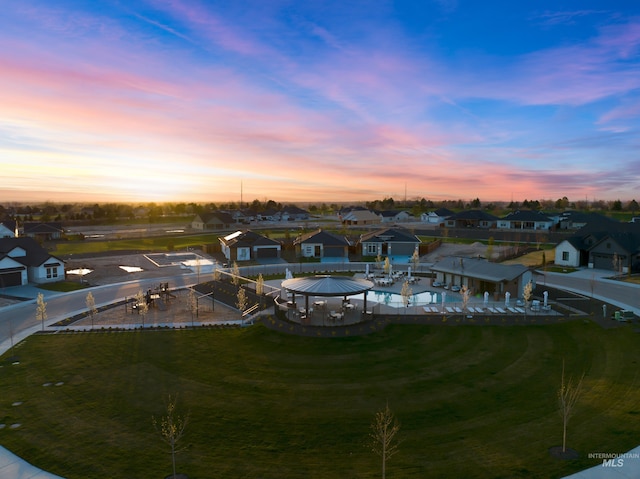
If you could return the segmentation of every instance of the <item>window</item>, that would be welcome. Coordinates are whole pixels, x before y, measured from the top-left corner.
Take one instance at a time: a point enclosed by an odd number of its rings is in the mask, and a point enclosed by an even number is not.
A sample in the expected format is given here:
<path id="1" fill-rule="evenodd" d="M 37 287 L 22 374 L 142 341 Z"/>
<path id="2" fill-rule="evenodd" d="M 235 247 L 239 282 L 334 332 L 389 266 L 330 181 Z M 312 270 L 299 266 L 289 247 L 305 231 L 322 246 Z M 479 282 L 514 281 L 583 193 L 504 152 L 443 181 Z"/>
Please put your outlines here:
<path id="1" fill-rule="evenodd" d="M 375 255 L 378 253 L 378 249 L 377 244 L 367 244 L 367 254 L 371 255 Z"/>
<path id="2" fill-rule="evenodd" d="M 569 261 L 569 252 L 567 251 L 563 251 L 562 254 L 562 260 L 565 261 Z"/>
<path id="3" fill-rule="evenodd" d="M 57 278 L 58 276 L 58 272 L 57 267 L 47 267 L 46 270 L 46 275 L 47 279 Z"/>

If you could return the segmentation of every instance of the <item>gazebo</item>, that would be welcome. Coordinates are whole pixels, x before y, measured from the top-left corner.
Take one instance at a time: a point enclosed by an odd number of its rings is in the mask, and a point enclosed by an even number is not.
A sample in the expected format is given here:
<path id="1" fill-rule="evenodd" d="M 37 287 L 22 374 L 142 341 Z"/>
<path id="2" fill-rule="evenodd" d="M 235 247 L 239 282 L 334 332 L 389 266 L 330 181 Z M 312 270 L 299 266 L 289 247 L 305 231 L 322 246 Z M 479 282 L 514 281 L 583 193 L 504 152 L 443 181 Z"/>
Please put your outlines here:
<path id="1" fill-rule="evenodd" d="M 282 287 L 293 294 L 293 299 L 295 303 L 295 294 L 302 294 L 305 298 L 305 311 L 309 311 L 309 296 L 332 297 L 342 296 L 346 299 L 347 297 L 363 293 L 373 288 L 374 284 L 369 280 L 345 276 L 315 275 L 317 276 L 302 277 L 289 279 L 282 282 Z M 363 310 L 366 311 L 366 295 L 365 293 Z"/>

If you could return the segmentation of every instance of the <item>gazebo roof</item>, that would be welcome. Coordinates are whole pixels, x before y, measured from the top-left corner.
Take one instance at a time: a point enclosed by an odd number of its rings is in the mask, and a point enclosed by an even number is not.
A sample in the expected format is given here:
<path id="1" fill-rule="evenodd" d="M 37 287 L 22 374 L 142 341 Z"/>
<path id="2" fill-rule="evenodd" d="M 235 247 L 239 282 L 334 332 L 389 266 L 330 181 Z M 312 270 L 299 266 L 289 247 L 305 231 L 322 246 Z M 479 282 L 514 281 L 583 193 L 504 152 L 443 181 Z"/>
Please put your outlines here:
<path id="1" fill-rule="evenodd" d="M 310 296 L 346 296 L 355 295 L 370 290 L 375 285 L 370 281 L 363 279 L 344 276 L 337 276 L 319 275 L 317 276 L 303 277 L 286 280 L 282 282 L 282 287 L 292 292 Z"/>

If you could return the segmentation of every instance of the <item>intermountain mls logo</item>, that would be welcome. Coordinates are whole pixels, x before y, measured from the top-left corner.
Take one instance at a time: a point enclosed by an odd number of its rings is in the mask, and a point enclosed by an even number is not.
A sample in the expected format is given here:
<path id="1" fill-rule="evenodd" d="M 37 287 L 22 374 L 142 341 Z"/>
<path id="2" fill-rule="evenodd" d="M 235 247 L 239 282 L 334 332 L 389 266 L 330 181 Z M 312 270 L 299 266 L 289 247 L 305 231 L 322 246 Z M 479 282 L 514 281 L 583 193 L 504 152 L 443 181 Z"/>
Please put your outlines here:
<path id="1" fill-rule="evenodd" d="M 624 467 L 624 463 L 625 459 L 640 459 L 640 453 L 620 453 L 622 454 L 614 453 L 589 453 L 588 456 L 589 458 L 602 459 L 603 461 L 602 466 L 610 468 L 620 468 Z"/>

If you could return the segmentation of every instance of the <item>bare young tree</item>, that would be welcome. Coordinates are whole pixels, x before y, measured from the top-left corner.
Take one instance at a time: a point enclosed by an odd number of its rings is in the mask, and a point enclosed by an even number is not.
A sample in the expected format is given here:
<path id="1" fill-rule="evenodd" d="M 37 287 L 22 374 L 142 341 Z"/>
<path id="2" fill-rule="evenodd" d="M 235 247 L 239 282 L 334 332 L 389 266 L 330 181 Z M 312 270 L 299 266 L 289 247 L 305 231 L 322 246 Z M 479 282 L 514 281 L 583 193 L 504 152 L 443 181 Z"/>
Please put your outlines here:
<path id="1" fill-rule="evenodd" d="M 494 239 L 492 235 L 488 240 L 486 252 L 486 257 L 487 261 L 492 261 L 493 256 L 494 252 Z"/>
<path id="2" fill-rule="evenodd" d="M 465 310 L 466 309 L 471 296 L 471 289 L 467 287 L 469 286 L 463 285 L 461 289 L 461 293 L 463 305 L 463 310 Z"/>
<path id="3" fill-rule="evenodd" d="M 198 300 L 196 292 L 193 288 L 190 288 L 188 293 L 187 302 L 188 309 L 191 315 L 192 323 L 192 328 L 194 325 L 194 316 L 198 316 Z"/>
<path id="4" fill-rule="evenodd" d="M 91 327 L 93 330 L 94 326 L 94 318 L 97 313 L 96 305 L 95 304 L 95 300 L 91 292 L 88 292 L 85 302 L 87 307 L 88 313 L 90 315 L 91 321 Z"/>
<path id="5" fill-rule="evenodd" d="M 259 295 L 263 295 L 264 293 L 264 279 L 262 273 L 260 273 L 257 279 L 255 289 L 256 287 L 256 294 Z"/>
<path id="6" fill-rule="evenodd" d="M 401 291 L 401 295 L 403 304 L 404 304 L 405 308 L 409 306 L 410 300 L 413 294 L 412 288 L 410 286 L 408 281 L 404 281 Z"/>
<path id="7" fill-rule="evenodd" d="M 44 300 L 44 296 L 42 293 L 38 293 L 36 303 L 36 319 L 42 323 L 42 329 L 44 332 L 44 327 L 47 316 L 46 307 L 47 303 Z"/>
<path id="8" fill-rule="evenodd" d="M 562 452 L 566 452 L 566 440 L 567 428 L 570 417 L 573 415 L 575 405 L 582 391 L 584 372 L 578 382 L 574 383 L 571 377 L 565 382 L 565 363 L 563 358 L 562 368 L 561 385 L 558 391 L 558 398 L 559 412 L 563 422 L 563 429 Z"/>
<path id="9" fill-rule="evenodd" d="M 384 261 L 383 270 L 385 274 L 389 274 L 389 273 L 391 269 L 391 265 L 389 257 L 386 257 Z"/>
<path id="10" fill-rule="evenodd" d="M 141 289 L 135 296 L 136 305 L 137 303 L 138 312 L 142 317 L 142 329 L 145 325 L 145 318 L 148 312 L 149 308 L 144 294 Z"/>
<path id="11" fill-rule="evenodd" d="M 526 283 L 526 284 L 523 289 L 523 298 L 525 302 L 525 306 L 528 307 L 528 306 L 533 294 L 533 285 L 531 280 Z"/>
<path id="12" fill-rule="evenodd" d="M 245 311 L 247 307 L 248 301 L 244 288 L 240 287 L 238 290 L 236 301 L 236 305 L 238 309 L 239 309 L 241 313 Z"/>
<path id="13" fill-rule="evenodd" d="M 232 272 L 233 278 L 232 280 L 234 285 L 238 286 L 240 283 L 240 271 L 237 262 L 234 262 L 233 265 Z"/>
<path id="14" fill-rule="evenodd" d="M 397 442 L 394 438 L 401 427 L 395 418 L 387 403 L 385 407 L 376 413 L 371 428 L 370 438 L 372 451 L 377 455 L 381 457 L 382 463 L 382 479 L 386 479 L 386 463 L 397 451 Z"/>
<path id="15" fill-rule="evenodd" d="M 415 271 L 416 269 L 416 272 L 418 268 L 420 263 L 420 256 L 418 247 L 416 247 L 412 256 L 410 260 L 411 263 Z"/>
<path id="16" fill-rule="evenodd" d="M 622 262 L 620 258 L 617 253 L 614 252 L 612 260 L 613 271 L 614 270 L 617 274 L 621 268 Z"/>
<path id="17" fill-rule="evenodd" d="M 169 445 L 171 451 L 173 478 L 177 478 L 176 469 L 176 461 L 175 457 L 177 452 L 179 452 L 178 443 L 184 435 L 188 421 L 188 416 L 178 414 L 177 409 L 177 399 L 169 396 L 167 401 L 166 410 L 166 414 L 158 419 L 152 416 L 152 421 L 154 426 L 164 442 Z"/>

